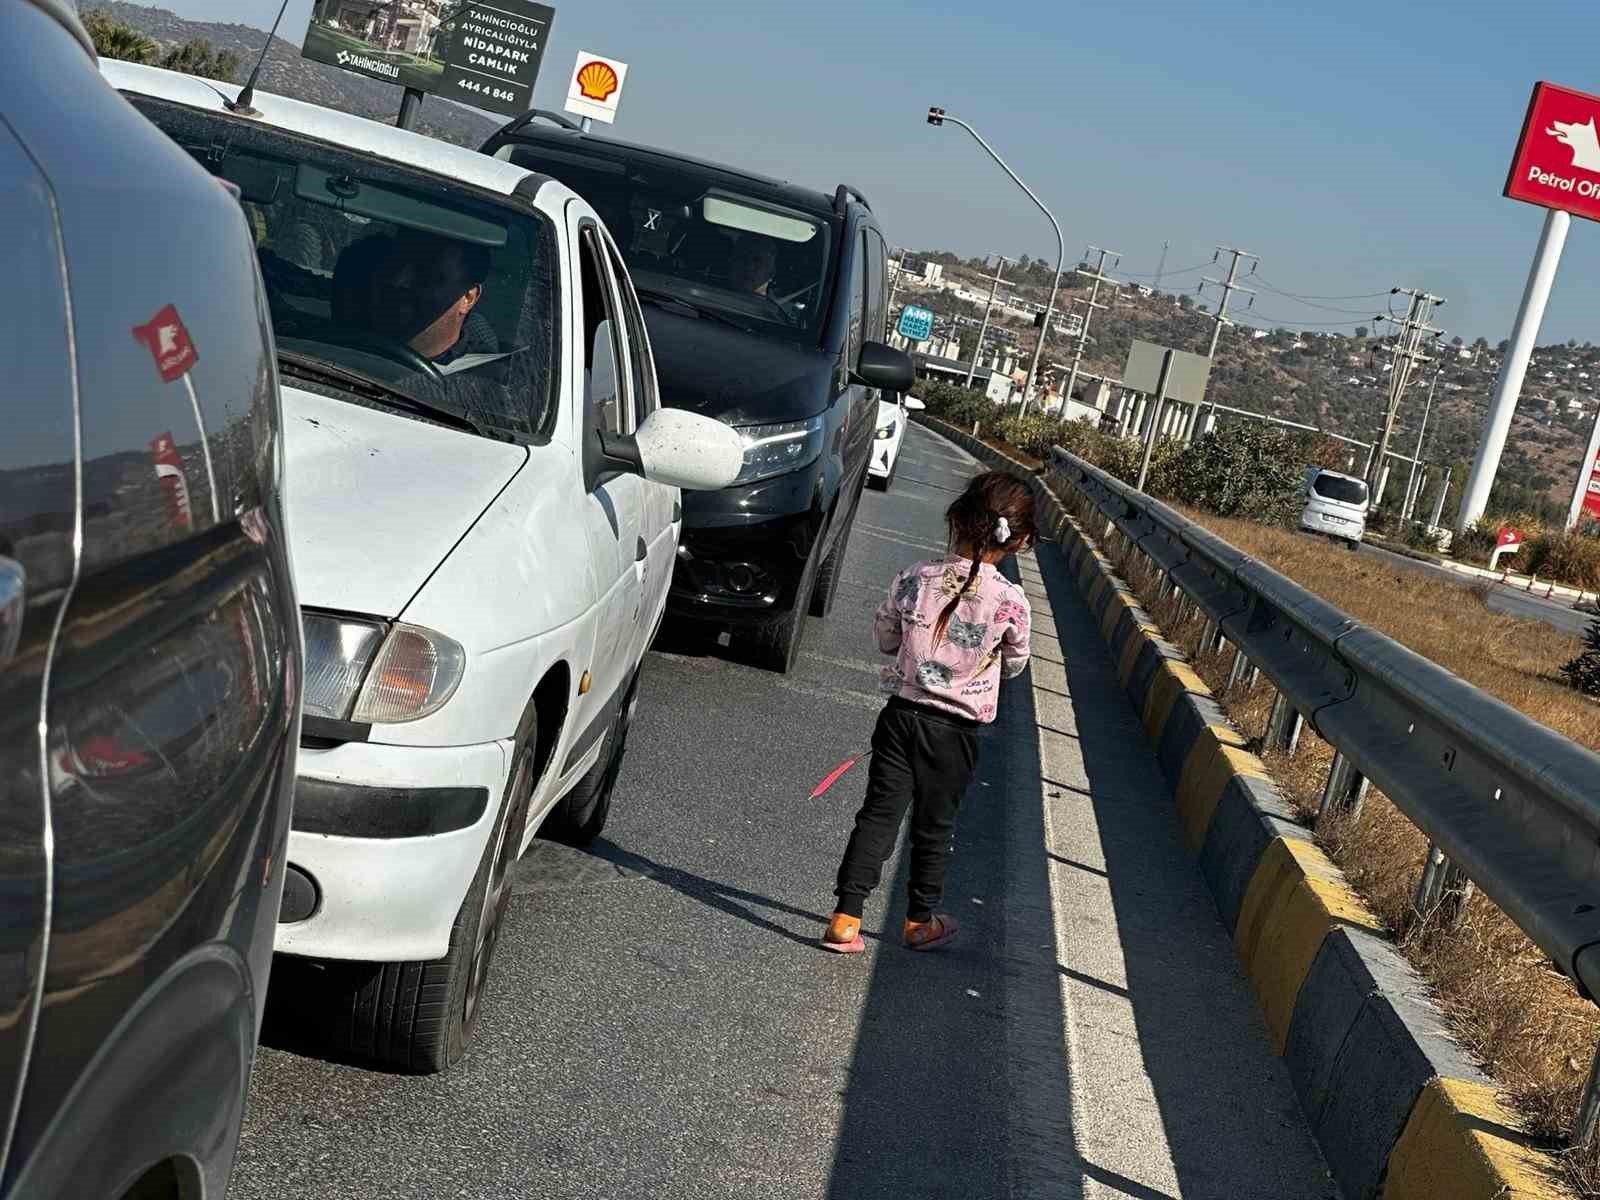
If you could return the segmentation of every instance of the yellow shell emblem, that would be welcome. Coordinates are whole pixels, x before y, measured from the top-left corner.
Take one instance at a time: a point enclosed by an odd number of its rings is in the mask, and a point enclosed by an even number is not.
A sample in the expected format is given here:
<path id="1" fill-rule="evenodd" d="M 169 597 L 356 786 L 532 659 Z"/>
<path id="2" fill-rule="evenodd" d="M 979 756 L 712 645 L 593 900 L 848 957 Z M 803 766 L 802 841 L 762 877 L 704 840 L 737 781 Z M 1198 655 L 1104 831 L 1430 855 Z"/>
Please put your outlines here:
<path id="1" fill-rule="evenodd" d="M 576 80 L 583 98 L 603 102 L 618 90 L 619 82 L 615 70 L 606 63 L 598 61 L 590 61 L 577 72 Z"/>

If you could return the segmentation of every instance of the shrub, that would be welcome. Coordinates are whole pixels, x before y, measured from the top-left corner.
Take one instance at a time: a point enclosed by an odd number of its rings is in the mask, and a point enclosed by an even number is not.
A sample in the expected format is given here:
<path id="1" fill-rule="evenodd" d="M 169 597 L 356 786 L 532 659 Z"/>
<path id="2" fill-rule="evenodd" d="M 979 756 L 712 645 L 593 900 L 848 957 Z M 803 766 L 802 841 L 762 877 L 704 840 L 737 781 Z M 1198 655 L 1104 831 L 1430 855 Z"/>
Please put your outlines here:
<path id="1" fill-rule="evenodd" d="M 992 428 L 993 435 L 1036 459 L 1047 459 L 1051 446 L 1056 443 L 1060 429 L 1060 422 L 1053 417 L 1037 413 L 1022 415 L 1009 413 L 998 418 Z"/>
<path id="2" fill-rule="evenodd" d="M 1587 695 L 1600 697 L 1600 617 L 1590 624 L 1585 637 L 1585 649 L 1581 654 L 1561 667 L 1561 672 L 1571 686 Z"/>
<path id="3" fill-rule="evenodd" d="M 1276 524 L 1293 522 L 1303 507 L 1304 461 L 1300 439 L 1265 424 L 1240 423 L 1224 426 L 1178 451 L 1150 476 L 1151 490 L 1225 517 L 1238 516 Z"/>
<path id="4" fill-rule="evenodd" d="M 1531 537 L 1518 557 L 1522 560 L 1521 569 L 1539 576 L 1573 584 L 1586 589 L 1600 589 L 1600 538 L 1584 530 L 1544 530 Z"/>

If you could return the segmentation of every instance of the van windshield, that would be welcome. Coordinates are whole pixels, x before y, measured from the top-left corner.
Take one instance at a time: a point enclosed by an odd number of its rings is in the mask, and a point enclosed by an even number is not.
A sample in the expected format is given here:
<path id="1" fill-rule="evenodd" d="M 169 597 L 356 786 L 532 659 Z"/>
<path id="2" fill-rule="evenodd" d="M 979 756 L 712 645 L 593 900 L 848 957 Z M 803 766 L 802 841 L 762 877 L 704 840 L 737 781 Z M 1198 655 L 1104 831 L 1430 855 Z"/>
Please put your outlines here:
<path id="1" fill-rule="evenodd" d="M 474 195 L 469 188 L 285 132 L 136 97 L 136 106 L 215 175 L 236 187 L 254 239 L 283 372 L 313 381 L 322 390 L 489 434 L 530 439 L 544 429 L 553 398 L 556 246 L 553 229 L 539 214 Z"/>
<path id="2" fill-rule="evenodd" d="M 1313 483 L 1313 491 L 1322 498 L 1351 505 L 1363 506 L 1367 503 L 1368 495 L 1367 485 L 1361 481 L 1324 472 L 1318 475 Z"/>
<path id="3" fill-rule="evenodd" d="M 818 341 L 828 294 L 830 226 L 824 218 L 729 189 L 701 174 L 641 162 L 521 143 L 510 150 L 512 163 L 551 176 L 572 188 L 600 214 L 620 248 L 640 296 L 647 302 L 671 302 L 714 314 L 764 336 L 811 343 Z"/>

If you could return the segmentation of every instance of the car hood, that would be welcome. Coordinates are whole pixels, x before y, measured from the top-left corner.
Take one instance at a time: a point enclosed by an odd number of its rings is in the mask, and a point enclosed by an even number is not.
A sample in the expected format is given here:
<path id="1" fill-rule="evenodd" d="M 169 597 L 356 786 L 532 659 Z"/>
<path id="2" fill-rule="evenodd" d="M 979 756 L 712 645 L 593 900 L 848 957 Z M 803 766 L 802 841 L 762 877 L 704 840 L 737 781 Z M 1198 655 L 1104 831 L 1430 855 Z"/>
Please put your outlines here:
<path id="1" fill-rule="evenodd" d="M 663 404 L 717 418 L 734 425 L 764 424 L 799 420 L 815 416 L 827 407 L 836 360 L 822 351 L 742 332 L 712 319 L 685 316 L 648 305 L 646 315 Z"/>
<path id="2" fill-rule="evenodd" d="M 525 448 L 285 386 L 282 390 L 287 468 L 286 494 L 287 524 L 298 591 L 302 605 L 395 618 L 527 459 Z"/>

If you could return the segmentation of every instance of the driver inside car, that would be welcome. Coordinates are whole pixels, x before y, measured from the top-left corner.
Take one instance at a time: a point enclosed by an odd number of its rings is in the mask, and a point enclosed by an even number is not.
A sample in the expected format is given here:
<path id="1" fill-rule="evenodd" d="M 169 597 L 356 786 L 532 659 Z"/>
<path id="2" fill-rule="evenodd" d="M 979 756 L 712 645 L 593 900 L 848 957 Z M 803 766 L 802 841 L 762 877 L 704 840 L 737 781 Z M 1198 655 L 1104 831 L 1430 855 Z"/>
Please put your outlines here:
<path id="1" fill-rule="evenodd" d="M 729 265 L 729 288 L 769 298 L 769 289 L 777 266 L 777 248 L 772 239 L 761 234 L 747 233 L 740 236 L 733 249 Z"/>
<path id="2" fill-rule="evenodd" d="M 378 257 L 366 293 L 368 326 L 376 332 L 404 344 L 435 365 L 443 366 L 468 353 L 496 353 L 499 342 L 487 320 L 474 312 L 483 295 L 490 268 L 490 253 L 485 247 L 414 230 L 402 230 L 389 239 L 385 253 Z"/>

